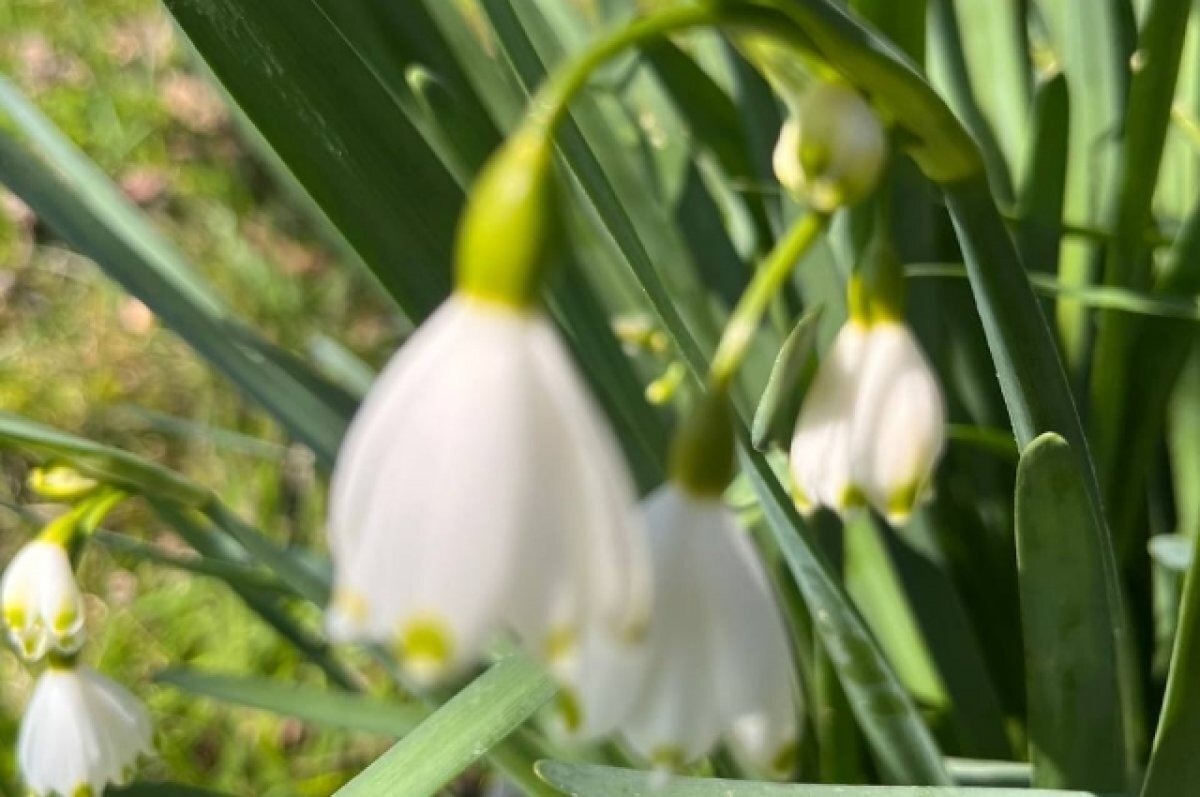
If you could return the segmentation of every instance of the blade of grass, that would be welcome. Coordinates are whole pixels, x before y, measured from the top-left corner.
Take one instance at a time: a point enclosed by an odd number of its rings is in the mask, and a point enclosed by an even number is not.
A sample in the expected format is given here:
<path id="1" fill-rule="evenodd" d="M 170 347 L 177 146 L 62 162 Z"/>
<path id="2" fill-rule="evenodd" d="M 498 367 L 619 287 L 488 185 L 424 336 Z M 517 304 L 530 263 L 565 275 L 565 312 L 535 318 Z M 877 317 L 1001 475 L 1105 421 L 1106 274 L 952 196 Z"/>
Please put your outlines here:
<path id="1" fill-rule="evenodd" d="M 533 661 L 518 654 L 500 661 L 452 698 L 414 729 L 401 741 L 336 793 L 341 797 L 370 797 L 401 794 L 405 797 L 430 797 L 438 793 L 442 787 L 516 729 L 555 694 L 555 686 Z M 531 795 L 546 795 L 553 793 L 539 782 L 531 768 L 509 770 L 509 776 L 519 775 L 518 784 Z"/>
<path id="2" fill-rule="evenodd" d="M 224 675 L 185 669 L 173 669 L 156 674 L 155 681 L 197 695 L 211 698 L 221 702 L 259 709 L 285 716 L 294 717 L 320 727 L 340 728 L 401 738 L 421 723 L 429 713 L 424 707 L 411 703 L 404 704 L 355 693 L 341 692 L 280 682 L 271 679 Z"/>

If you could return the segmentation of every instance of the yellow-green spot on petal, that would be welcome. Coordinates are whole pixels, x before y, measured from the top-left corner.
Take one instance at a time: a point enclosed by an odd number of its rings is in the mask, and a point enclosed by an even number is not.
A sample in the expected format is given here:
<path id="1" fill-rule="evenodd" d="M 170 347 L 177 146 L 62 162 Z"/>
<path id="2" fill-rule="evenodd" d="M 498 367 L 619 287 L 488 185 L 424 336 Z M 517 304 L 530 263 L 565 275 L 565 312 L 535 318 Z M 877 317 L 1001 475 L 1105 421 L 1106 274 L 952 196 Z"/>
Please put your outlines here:
<path id="1" fill-rule="evenodd" d="M 72 793 L 72 797 L 94 797 L 94 793 L 90 785 L 86 784 L 82 784 L 74 789 Z"/>
<path id="2" fill-rule="evenodd" d="M 656 748 L 651 752 L 649 759 L 652 765 L 659 769 L 677 770 L 682 769 L 686 762 L 686 758 L 683 750 L 677 746 L 669 745 L 664 745 Z"/>
<path id="3" fill-rule="evenodd" d="M 73 606 L 68 607 L 63 607 L 55 616 L 53 620 L 52 627 L 55 634 L 60 635 L 64 635 L 68 633 L 78 621 L 78 614 Z"/>
<path id="4" fill-rule="evenodd" d="M 793 740 L 781 747 L 773 757 L 770 762 L 770 766 L 773 773 L 779 776 L 786 776 L 791 774 L 795 771 L 798 761 L 799 746 L 797 742 Z"/>
<path id="5" fill-rule="evenodd" d="M 843 491 L 838 501 L 838 508 L 843 510 L 850 509 L 862 508 L 868 505 L 867 495 L 856 485 L 849 485 Z"/>
<path id="6" fill-rule="evenodd" d="M 453 651 L 452 636 L 446 624 L 437 618 L 426 617 L 409 621 L 400 635 L 399 654 L 405 666 L 418 676 L 424 678 L 435 678 L 444 671 L 451 659 Z"/>
<path id="7" fill-rule="evenodd" d="M 547 660 L 553 663 L 565 660 L 575 652 L 578 640 L 578 636 L 575 629 L 569 626 L 561 626 L 549 632 L 542 645 L 543 653 Z"/>
<path id="8" fill-rule="evenodd" d="M 28 619 L 28 615 L 24 604 L 13 604 L 5 607 L 3 615 L 5 624 L 11 628 L 16 629 L 25 628 Z"/>
<path id="9" fill-rule="evenodd" d="M 903 486 L 892 493 L 888 498 L 886 508 L 886 515 L 891 522 L 902 522 L 907 519 L 921 494 L 921 485 L 915 482 Z"/>
<path id="10" fill-rule="evenodd" d="M 575 692 L 567 687 L 562 687 L 555 698 L 554 708 L 565 731 L 572 734 L 578 732 L 582 726 L 582 706 Z"/>

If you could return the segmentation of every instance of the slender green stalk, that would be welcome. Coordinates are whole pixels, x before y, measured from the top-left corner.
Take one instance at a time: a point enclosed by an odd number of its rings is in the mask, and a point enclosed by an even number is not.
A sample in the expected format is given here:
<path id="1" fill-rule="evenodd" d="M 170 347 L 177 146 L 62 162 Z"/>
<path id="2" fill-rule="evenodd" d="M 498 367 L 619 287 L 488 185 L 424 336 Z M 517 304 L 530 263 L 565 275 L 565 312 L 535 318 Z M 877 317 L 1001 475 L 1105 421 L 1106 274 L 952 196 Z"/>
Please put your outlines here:
<path id="1" fill-rule="evenodd" d="M 810 212 L 796 222 L 770 253 L 737 303 L 723 333 L 710 367 L 710 381 L 715 388 L 726 389 L 744 358 L 747 348 L 771 301 L 777 294 L 797 262 L 806 254 L 825 226 L 829 216 L 816 212 Z"/>
<path id="2" fill-rule="evenodd" d="M 526 122 L 551 133 L 560 124 L 572 99 L 582 90 L 596 69 L 612 58 L 646 41 L 688 28 L 718 23 L 720 15 L 714 8 L 702 6 L 668 7 L 660 12 L 649 14 L 596 40 L 589 48 L 552 75 L 533 98 L 526 116 Z"/>

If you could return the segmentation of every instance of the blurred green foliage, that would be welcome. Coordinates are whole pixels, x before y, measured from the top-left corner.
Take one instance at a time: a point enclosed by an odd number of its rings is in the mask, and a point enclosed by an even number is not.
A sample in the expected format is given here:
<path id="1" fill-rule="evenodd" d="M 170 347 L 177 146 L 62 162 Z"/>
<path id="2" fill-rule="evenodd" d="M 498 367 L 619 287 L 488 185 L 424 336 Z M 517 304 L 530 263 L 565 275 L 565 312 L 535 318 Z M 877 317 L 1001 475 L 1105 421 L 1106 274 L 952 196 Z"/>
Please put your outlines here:
<path id="1" fill-rule="evenodd" d="M 152 0 L 0 0 L 0 71 L 7 75 L 178 244 L 238 315 L 283 346 L 302 350 L 319 330 L 332 331 L 353 351 L 376 363 L 394 347 L 398 331 L 375 287 L 340 268 L 243 140 L 222 99 L 194 66 L 161 6 Z M 250 406 L 140 304 L 115 287 L 95 266 L 59 245 L 18 200 L 0 189 L 0 406 L 150 456 L 212 487 L 233 506 L 251 516 L 277 519 L 270 532 L 289 542 L 319 545 L 324 497 L 308 454 L 290 446 L 266 414 Z M 92 545 L 82 573 L 94 619 L 86 658 L 148 699 L 157 723 L 160 759 L 146 772 L 237 794 L 326 794 L 385 749 L 387 740 L 308 728 L 297 722 L 192 698 L 149 682 L 154 672 L 171 663 L 306 682 L 322 677 L 260 623 L 220 584 L 108 554 Z M 12 755 L 20 712 L 33 680 L 13 655 L 0 650 L 0 794 L 19 794 Z M 110 519 L 110 525 L 172 550 L 181 544 L 133 505 Z M 0 499 L 28 501 L 23 460 L 0 458 Z M 0 509 L 0 562 L 35 529 L 15 513 Z M 268 445 L 236 446 L 211 431 L 227 430 L 267 441 Z M 192 422 L 192 427 L 163 421 L 166 416 Z"/>

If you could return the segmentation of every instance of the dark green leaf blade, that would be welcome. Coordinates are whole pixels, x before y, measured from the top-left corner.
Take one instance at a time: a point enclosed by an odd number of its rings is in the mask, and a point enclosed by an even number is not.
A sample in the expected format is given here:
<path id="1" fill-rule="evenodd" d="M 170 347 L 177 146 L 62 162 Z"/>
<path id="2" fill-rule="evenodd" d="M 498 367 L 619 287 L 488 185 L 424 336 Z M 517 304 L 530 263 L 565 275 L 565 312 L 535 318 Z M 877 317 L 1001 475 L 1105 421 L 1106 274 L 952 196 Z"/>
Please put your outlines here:
<path id="1" fill-rule="evenodd" d="M 1016 526 L 1021 600 L 1027 668 L 1030 756 L 1034 766 L 1033 784 L 1050 788 L 1090 788 L 1117 792 L 1126 786 L 1121 710 L 1116 667 L 1117 653 L 1110 620 L 1112 611 L 1104 578 L 1105 567 L 1093 542 L 1097 523 L 1086 483 L 1064 438 L 1048 432 L 1027 445 L 1018 467 L 1016 490 Z"/>
<path id="2" fill-rule="evenodd" d="M 790 784 L 668 776 L 664 774 L 593 765 L 544 760 L 538 764 L 537 771 L 543 778 L 566 794 L 576 797 L 1003 797 L 1101 797 L 1091 792 L 1012 788 L 823 785 L 807 784 Z"/>

